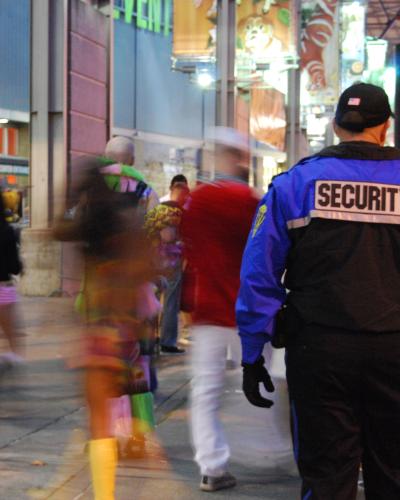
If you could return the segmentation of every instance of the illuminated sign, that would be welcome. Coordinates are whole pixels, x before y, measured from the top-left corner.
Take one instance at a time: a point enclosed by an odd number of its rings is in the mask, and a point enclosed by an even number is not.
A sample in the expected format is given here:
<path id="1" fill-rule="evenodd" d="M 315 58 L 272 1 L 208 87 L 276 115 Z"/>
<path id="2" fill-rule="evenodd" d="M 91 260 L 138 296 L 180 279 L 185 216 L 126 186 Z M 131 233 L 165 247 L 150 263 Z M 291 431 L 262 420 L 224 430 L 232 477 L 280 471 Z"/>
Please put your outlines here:
<path id="1" fill-rule="evenodd" d="M 29 175 L 29 167 L 27 166 L 4 165 L 0 165 L 0 174 L 6 174 L 25 175 Z"/>
<path id="2" fill-rule="evenodd" d="M 157 33 L 163 32 L 164 36 L 169 36 L 170 30 L 171 0 L 115 0 L 113 14 L 113 19 L 119 19 L 123 18 L 127 24 L 131 24 L 135 22 L 138 28 Z"/>
<path id="3" fill-rule="evenodd" d="M 383 70 L 385 68 L 386 58 L 388 47 L 388 41 L 381 39 L 367 39 L 366 46 L 368 62 L 368 70 L 371 71 Z"/>

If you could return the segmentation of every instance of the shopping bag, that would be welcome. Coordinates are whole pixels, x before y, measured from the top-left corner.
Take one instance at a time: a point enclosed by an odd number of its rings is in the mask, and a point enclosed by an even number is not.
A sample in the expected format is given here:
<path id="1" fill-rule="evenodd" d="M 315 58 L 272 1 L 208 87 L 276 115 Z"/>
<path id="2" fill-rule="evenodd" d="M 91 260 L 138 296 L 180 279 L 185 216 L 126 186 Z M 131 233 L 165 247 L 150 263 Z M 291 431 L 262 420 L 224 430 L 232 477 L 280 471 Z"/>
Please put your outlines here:
<path id="1" fill-rule="evenodd" d="M 145 393 L 135 394 L 131 396 L 131 405 L 133 421 L 133 425 L 134 433 L 138 432 L 144 434 L 153 430 L 155 426 L 154 409 L 154 402 L 153 395 L 150 391 Z"/>
<path id="2" fill-rule="evenodd" d="M 132 416 L 131 401 L 129 395 L 124 395 L 117 398 L 113 398 L 108 401 L 109 405 L 110 421 L 110 433 L 117 438 L 123 438 L 127 439 L 131 438 L 133 429 L 132 426 Z"/>

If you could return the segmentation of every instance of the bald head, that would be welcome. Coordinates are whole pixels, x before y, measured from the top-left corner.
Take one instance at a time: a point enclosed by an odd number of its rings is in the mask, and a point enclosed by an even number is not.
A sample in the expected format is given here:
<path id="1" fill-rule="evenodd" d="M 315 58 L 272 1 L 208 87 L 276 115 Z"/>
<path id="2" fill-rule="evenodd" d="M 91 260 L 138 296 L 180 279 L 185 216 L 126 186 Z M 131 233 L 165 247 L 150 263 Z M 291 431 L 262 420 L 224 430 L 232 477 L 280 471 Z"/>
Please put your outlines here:
<path id="1" fill-rule="evenodd" d="M 118 136 L 113 138 L 107 143 L 105 151 L 105 155 L 110 159 L 116 162 L 128 165 L 134 165 L 134 145 L 131 139 L 122 136 Z"/>

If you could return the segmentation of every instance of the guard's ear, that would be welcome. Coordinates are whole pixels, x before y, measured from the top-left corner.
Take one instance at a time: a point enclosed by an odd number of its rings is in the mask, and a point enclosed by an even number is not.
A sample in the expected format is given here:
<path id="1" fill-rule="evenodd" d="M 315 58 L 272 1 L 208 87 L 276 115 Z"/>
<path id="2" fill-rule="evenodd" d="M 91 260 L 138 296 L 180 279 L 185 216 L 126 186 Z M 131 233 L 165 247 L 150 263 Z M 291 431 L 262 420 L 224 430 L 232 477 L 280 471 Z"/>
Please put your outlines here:
<path id="1" fill-rule="evenodd" d="M 338 127 L 338 126 L 336 122 L 335 118 L 333 118 L 332 123 L 333 130 L 336 136 L 337 135 L 339 138 Z"/>

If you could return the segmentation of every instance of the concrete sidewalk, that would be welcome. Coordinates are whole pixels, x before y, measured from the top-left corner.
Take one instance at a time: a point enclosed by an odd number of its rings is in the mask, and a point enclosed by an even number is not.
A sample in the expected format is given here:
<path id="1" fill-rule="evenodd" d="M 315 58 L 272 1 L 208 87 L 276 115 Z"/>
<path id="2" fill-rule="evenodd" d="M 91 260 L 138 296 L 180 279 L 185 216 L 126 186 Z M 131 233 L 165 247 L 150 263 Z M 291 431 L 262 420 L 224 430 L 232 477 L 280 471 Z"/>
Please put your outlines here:
<path id="1" fill-rule="evenodd" d="M 232 449 L 233 456 L 231 470 L 238 477 L 238 486 L 234 489 L 214 493 L 212 497 L 239 499 L 261 498 L 271 500 L 294 499 L 298 497 L 299 483 L 290 451 L 279 450 L 281 443 L 277 442 L 277 435 L 272 433 L 271 415 L 265 411 L 249 408 L 243 397 L 235 387 L 239 381 L 237 373 L 230 376 L 229 387 L 224 395 L 222 415 Z M 188 415 L 186 402 L 188 385 L 183 385 L 168 400 L 157 407 L 158 422 L 157 431 L 148 444 L 149 455 L 147 459 L 121 462 L 118 469 L 117 499 L 144 499 L 163 498 L 164 500 L 187 499 L 203 499 L 206 494 L 198 491 L 199 477 L 197 467 L 193 462 L 187 423 Z M 60 499 L 91 499 L 87 468 L 83 470 L 49 498 Z M 176 366 L 162 369 L 161 385 L 164 377 L 174 376 L 182 370 Z M 185 375 L 180 373 L 179 378 Z"/>
<path id="2" fill-rule="evenodd" d="M 86 428 L 86 411 L 83 400 L 79 373 L 66 370 L 64 360 L 79 344 L 79 324 L 71 313 L 71 301 L 64 299 L 25 299 L 22 304 L 24 313 L 28 363 L 24 368 L 3 374 L 0 380 L 0 500 L 28 499 L 32 498 L 74 500 L 92 498 L 89 470 L 84 448 L 87 437 Z M 193 462 L 187 423 L 187 401 L 190 378 L 186 367 L 185 356 L 161 357 L 159 369 L 160 388 L 156 400 L 157 430 L 148 440 L 149 455 L 146 459 L 121 462 L 118 468 L 116 500 L 161 498 L 165 500 L 185 499 L 203 499 L 207 494 L 198 491 L 199 476 L 197 468 Z M 245 499 L 290 500 L 299 498 L 299 483 L 292 458 L 289 437 L 281 434 L 286 432 L 279 400 L 273 410 L 252 408 L 245 400 L 240 390 L 240 372 L 229 372 L 227 388 L 223 398 L 222 416 L 232 449 L 232 472 L 238 477 L 238 485 L 235 489 L 214 493 L 215 498 Z M 284 390 L 277 392 L 285 398 Z"/>

